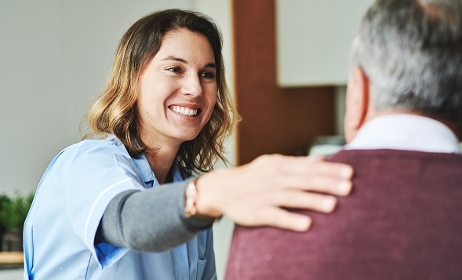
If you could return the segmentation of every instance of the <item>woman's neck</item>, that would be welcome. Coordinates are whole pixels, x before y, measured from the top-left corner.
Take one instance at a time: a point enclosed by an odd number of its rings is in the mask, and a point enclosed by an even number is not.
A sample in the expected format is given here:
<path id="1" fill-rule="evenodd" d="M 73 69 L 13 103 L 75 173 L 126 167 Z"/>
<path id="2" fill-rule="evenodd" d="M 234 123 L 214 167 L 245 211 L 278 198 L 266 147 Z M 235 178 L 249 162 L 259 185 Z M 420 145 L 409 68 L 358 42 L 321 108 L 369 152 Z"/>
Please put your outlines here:
<path id="1" fill-rule="evenodd" d="M 167 182 L 172 181 L 173 178 L 171 172 L 172 166 L 176 157 L 179 148 L 167 150 L 163 148 L 155 149 L 146 148 L 145 155 L 156 178 L 160 184 L 166 183 Z"/>
<path id="2" fill-rule="evenodd" d="M 150 133 L 141 127 L 140 128 L 139 135 L 146 149 L 145 151 L 145 155 L 156 178 L 160 184 L 165 183 L 173 164 L 176 157 L 181 144 L 181 142 L 177 141 L 173 141 L 172 139 L 153 136 L 156 133 Z"/>

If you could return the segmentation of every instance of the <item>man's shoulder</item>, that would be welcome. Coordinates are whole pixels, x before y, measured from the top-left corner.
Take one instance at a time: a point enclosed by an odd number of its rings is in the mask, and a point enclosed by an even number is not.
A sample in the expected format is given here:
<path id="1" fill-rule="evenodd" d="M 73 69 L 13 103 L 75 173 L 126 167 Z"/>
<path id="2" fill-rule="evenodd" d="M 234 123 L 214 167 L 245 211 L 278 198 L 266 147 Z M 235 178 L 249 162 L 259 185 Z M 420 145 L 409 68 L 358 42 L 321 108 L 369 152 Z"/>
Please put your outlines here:
<path id="1" fill-rule="evenodd" d="M 438 184 L 438 182 L 445 185 L 445 188 L 450 188 L 462 181 L 462 155 L 454 153 L 441 153 L 403 150 L 381 149 L 374 150 L 343 150 L 335 154 L 328 158 L 329 161 L 344 163 L 352 166 L 355 174 L 353 182 L 357 185 L 378 185 L 382 184 L 386 185 L 393 181 L 398 185 L 413 185 L 418 182 L 419 184 L 431 187 L 432 183 Z"/>
<path id="2" fill-rule="evenodd" d="M 371 160 L 390 161 L 410 160 L 426 162 L 432 162 L 449 161 L 453 163 L 457 163 L 462 164 L 462 154 L 429 152 L 404 150 L 384 149 L 353 149 L 351 150 L 342 150 L 332 155 L 327 158 L 328 161 L 351 163 Z"/>

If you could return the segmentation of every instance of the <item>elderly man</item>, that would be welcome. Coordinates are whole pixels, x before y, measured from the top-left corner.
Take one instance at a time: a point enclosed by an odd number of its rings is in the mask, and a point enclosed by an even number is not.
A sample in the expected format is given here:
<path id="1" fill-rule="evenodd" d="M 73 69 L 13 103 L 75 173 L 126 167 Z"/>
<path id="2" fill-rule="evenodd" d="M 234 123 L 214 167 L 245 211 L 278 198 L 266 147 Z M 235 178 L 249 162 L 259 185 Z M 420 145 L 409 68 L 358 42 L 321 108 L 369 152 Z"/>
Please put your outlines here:
<path id="1" fill-rule="evenodd" d="M 227 267 L 226 280 L 271 279 L 462 279 L 462 164 L 457 135 L 461 135 L 462 121 L 462 0 L 378 0 L 369 9 L 362 21 L 352 48 L 352 68 L 347 91 L 345 122 L 345 137 L 348 144 L 328 160 L 351 164 L 355 168 L 354 191 L 350 197 L 340 198 L 338 210 L 330 215 L 310 213 L 314 221 L 313 229 L 305 233 L 293 233 L 272 228 L 254 228 L 236 227 L 234 234 Z"/>

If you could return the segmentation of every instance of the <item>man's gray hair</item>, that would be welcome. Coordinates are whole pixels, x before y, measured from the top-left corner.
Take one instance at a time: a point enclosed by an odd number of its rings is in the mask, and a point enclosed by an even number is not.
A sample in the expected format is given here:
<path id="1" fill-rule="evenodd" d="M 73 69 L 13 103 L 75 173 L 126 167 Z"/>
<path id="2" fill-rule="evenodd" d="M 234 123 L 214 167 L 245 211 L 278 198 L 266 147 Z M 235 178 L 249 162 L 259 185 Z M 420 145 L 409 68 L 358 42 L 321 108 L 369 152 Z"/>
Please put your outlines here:
<path id="1" fill-rule="evenodd" d="M 352 63 L 362 68 L 371 81 L 372 99 L 377 109 L 400 109 L 414 111 L 462 124 L 462 0 L 377 0 L 368 10 L 362 21 L 352 49 Z"/>

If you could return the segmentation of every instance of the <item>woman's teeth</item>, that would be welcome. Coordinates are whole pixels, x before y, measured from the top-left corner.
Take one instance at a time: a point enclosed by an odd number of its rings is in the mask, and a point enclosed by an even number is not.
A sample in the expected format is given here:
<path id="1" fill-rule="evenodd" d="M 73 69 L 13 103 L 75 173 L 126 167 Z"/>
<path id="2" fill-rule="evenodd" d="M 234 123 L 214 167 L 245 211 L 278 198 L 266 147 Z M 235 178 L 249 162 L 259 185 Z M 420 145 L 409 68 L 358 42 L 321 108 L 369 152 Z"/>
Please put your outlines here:
<path id="1" fill-rule="evenodd" d="M 173 106 L 172 105 L 171 110 L 182 115 L 189 116 L 193 116 L 197 115 L 198 109 L 193 109 L 177 106 Z"/>

